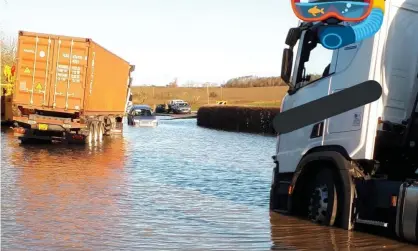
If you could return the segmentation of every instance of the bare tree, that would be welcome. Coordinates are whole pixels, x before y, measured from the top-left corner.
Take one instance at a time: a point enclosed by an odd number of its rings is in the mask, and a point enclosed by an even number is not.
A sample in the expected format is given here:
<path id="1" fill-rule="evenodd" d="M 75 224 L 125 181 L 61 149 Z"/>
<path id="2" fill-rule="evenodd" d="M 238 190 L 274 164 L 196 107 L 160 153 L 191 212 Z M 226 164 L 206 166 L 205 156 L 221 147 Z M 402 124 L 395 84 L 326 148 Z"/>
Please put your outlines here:
<path id="1" fill-rule="evenodd" d="M 141 90 L 138 92 L 133 94 L 134 98 L 133 96 L 134 102 L 134 103 L 139 104 L 144 104 L 145 102 L 148 98 L 147 94 L 143 91 Z"/>
<path id="2" fill-rule="evenodd" d="M 178 87 L 177 80 L 177 78 L 174 79 L 174 80 L 167 85 L 167 87 Z"/>
<path id="3" fill-rule="evenodd" d="M 1 49 L 0 56 L 0 68 L 1 72 L 0 73 L 2 76 L 1 80 L 1 84 L 5 84 L 7 79 L 3 77 L 4 66 L 5 67 L 11 67 L 15 64 L 16 60 L 16 51 L 17 47 L 16 44 L 16 39 L 12 38 L 6 39 L 2 34 L 0 37 L 0 51 Z"/>

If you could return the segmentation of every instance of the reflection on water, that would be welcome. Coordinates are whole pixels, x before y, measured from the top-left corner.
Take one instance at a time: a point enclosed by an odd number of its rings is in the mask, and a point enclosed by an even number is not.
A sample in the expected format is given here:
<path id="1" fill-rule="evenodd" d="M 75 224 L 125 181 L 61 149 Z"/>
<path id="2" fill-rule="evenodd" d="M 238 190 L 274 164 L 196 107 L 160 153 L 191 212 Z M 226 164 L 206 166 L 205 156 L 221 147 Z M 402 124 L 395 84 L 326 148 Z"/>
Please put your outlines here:
<path id="1" fill-rule="evenodd" d="M 385 247 L 396 248 L 404 245 L 393 241 L 358 233 L 354 234 L 310 225 L 305 222 L 291 218 L 270 218 L 268 210 L 268 194 L 271 177 L 271 156 L 274 150 L 275 138 L 217 131 L 195 127 L 196 120 L 165 120 L 156 128 L 135 128 L 125 127 L 124 137 L 114 137 L 92 146 L 36 145 L 19 145 L 9 130 L 2 130 L 1 225 L 2 234 L 1 247 L 6 250 L 206 250 L 263 250 L 292 248 L 306 249 L 321 243 L 326 246 L 349 250 L 358 247 L 378 249 Z"/>
<path id="2" fill-rule="evenodd" d="M 112 226 L 119 223 L 120 215 L 119 204 L 116 200 L 119 189 L 123 184 L 124 148 L 124 140 L 114 140 L 111 144 L 88 147 L 78 146 L 69 147 L 50 145 L 25 145 L 19 146 L 8 137 L 2 143 L 2 245 L 10 239 L 16 248 L 31 248 L 33 244 L 27 240 L 34 240 L 37 246 L 47 248 L 52 242 L 56 248 L 83 247 L 83 243 L 92 238 L 99 238 L 107 231 L 111 231 Z M 5 164 L 4 159 L 8 160 Z"/>
<path id="3" fill-rule="evenodd" d="M 271 213 L 270 224 L 271 222 L 271 237 L 273 244 L 272 250 L 357 250 L 417 250 L 417 247 L 415 247 L 389 239 L 381 238 L 363 233 L 351 231 L 347 231 L 337 228 L 326 227 L 326 228 L 300 220 L 296 218 L 278 214 L 276 213 Z"/>

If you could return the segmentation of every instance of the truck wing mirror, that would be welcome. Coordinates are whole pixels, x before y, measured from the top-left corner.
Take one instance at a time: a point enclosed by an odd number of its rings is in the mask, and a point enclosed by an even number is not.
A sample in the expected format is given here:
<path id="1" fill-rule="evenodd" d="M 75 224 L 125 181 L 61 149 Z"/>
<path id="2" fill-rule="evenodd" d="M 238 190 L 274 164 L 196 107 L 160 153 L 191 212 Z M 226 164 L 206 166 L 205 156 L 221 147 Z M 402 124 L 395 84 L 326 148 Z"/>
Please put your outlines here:
<path id="1" fill-rule="evenodd" d="M 285 48 L 283 52 L 282 62 L 281 71 L 281 77 L 284 82 L 289 85 L 292 71 L 293 57 L 293 52 L 291 49 L 287 48 Z"/>
<path id="2" fill-rule="evenodd" d="M 299 39 L 300 39 L 301 35 L 301 29 L 297 28 L 290 28 L 288 32 L 285 43 L 289 46 L 292 47 L 294 47 Z"/>

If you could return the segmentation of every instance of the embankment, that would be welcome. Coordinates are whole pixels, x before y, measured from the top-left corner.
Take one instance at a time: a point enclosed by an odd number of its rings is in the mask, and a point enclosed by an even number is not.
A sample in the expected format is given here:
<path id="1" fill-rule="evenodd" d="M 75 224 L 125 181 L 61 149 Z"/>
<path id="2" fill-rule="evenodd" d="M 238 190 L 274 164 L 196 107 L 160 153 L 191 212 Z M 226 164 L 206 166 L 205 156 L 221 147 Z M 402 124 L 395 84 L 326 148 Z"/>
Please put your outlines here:
<path id="1" fill-rule="evenodd" d="M 273 127 L 272 122 L 276 114 L 280 112 L 280 108 L 276 107 L 258 107 L 236 106 L 201 106 L 197 113 L 197 125 L 204 127 L 228 131 L 245 132 L 261 134 L 268 134 L 275 135 L 276 133 Z"/>

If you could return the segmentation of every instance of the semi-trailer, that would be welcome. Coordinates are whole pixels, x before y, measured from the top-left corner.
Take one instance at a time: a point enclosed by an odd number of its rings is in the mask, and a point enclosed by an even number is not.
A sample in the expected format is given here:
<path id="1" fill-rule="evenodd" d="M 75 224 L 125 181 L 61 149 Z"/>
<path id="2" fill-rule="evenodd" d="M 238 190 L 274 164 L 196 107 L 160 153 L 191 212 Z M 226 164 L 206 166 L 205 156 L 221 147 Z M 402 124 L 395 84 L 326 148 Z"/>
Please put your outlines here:
<path id="1" fill-rule="evenodd" d="M 32 32 L 20 31 L 18 35 L 17 57 L 13 99 L 13 107 L 14 135 L 23 142 L 32 139 L 73 143 L 84 143 L 102 140 L 104 135 L 121 132 L 123 120 L 130 97 L 131 75 L 135 67 L 125 60 L 88 38 L 84 38 Z"/>
<path id="2" fill-rule="evenodd" d="M 377 81 L 382 87 L 382 95 L 378 100 L 332 117 L 287 133 L 278 134 L 270 194 L 270 210 L 305 217 L 317 223 L 329 226 L 337 226 L 347 230 L 352 230 L 362 226 L 367 226 L 411 242 L 418 243 L 418 46 L 418 0 L 385 0 L 385 12 L 381 28 L 374 36 L 333 51 L 332 57 L 321 78 L 311 82 L 306 67 L 312 52 L 321 46 L 318 34 L 318 23 L 301 22 L 298 27 L 290 29 L 285 42 L 290 47 L 284 49 L 282 65 L 282 78 L 289 86 L 289 91 L 283 99 L 281 111 L 286 111 L 369 80 Z M 368 27 L 360 25 L 354 32 L 361 33 Z M 333 39 L 339 39 L 339 33 L 332 33 Z M 297 50 L 293 59 L 293 48 Z"/>

